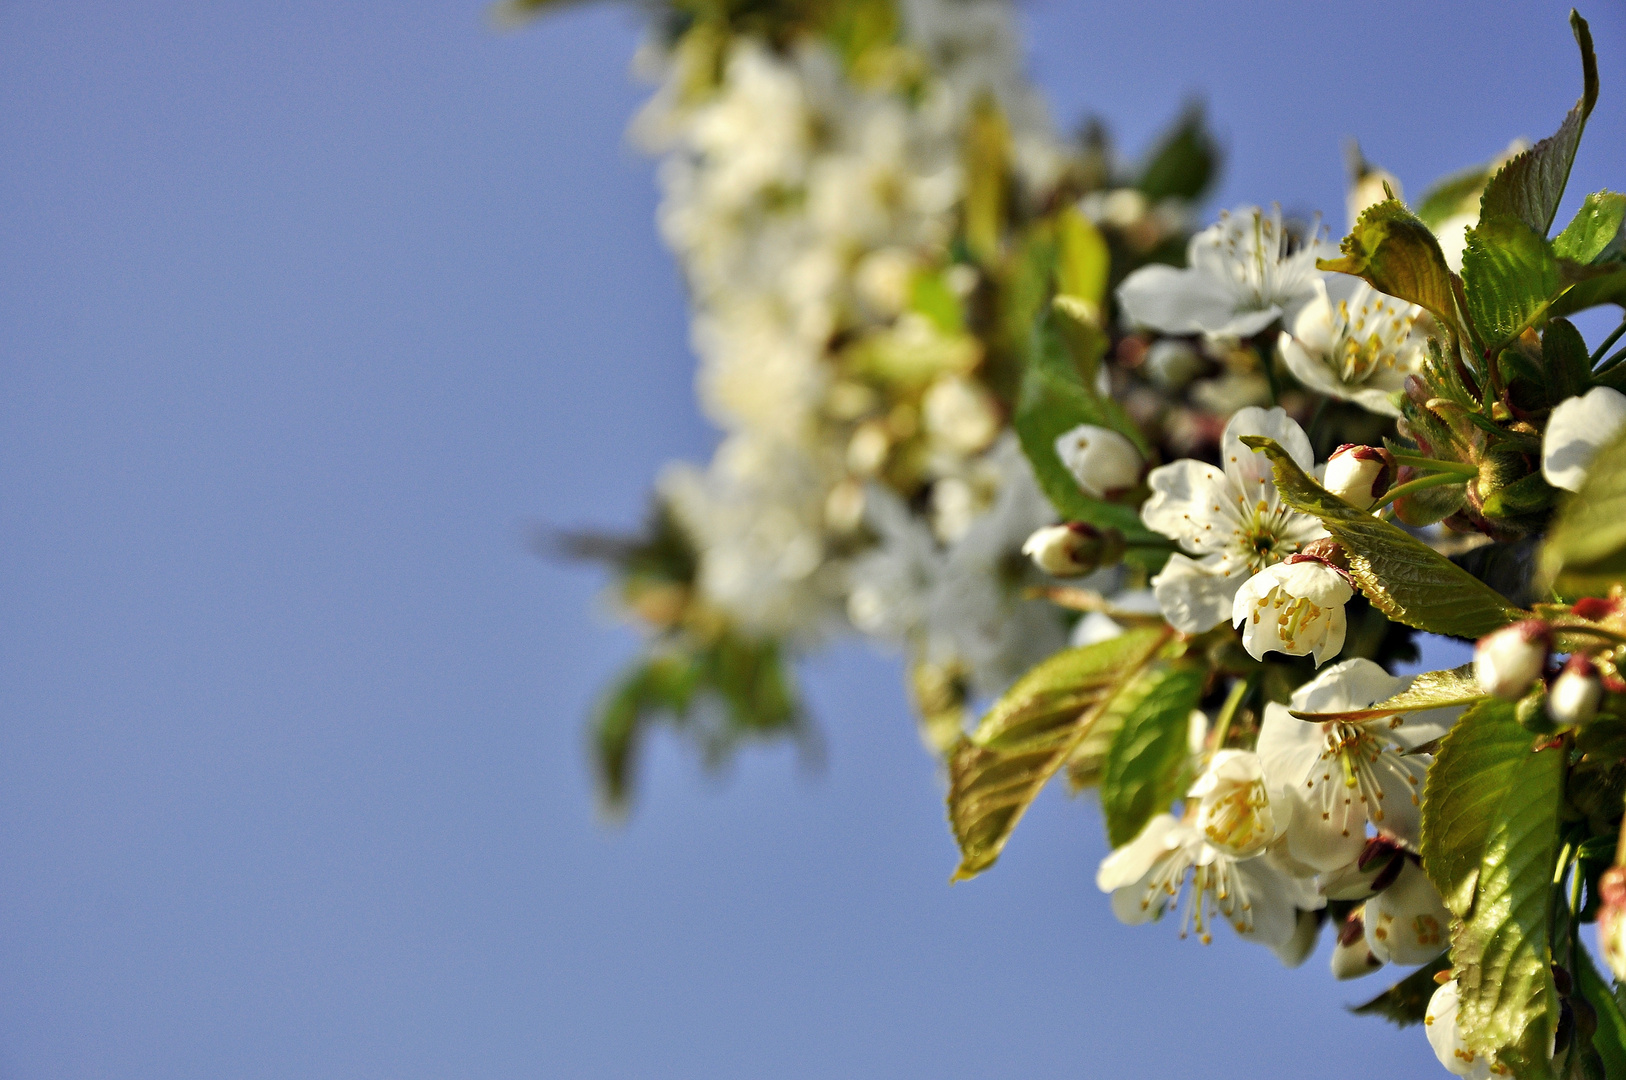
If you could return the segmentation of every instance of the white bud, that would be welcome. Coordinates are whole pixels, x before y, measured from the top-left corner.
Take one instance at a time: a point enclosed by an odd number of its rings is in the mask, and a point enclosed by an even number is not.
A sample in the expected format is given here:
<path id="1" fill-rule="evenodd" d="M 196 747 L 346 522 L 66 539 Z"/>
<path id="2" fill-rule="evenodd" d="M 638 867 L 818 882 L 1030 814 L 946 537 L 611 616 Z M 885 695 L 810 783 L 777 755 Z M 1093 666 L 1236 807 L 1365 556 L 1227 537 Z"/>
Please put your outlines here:
<path id="1" fill-rule="evenodd" d="M 1590 659 L 1584 655 L 1576 654 L 1570 658 L 1559 675 L 1553 682 L 1547 698 L 1548 715 L 1556 722 L 1565 725 L 1586 724 L 1596 717 L 1603 693 L 1602 684 Z"/>
<path id="2" fill-rule="evenodd" d="M 1092 572 L 1104 562 L 1112 562 L 1122 555 L 1123 547 L 1122 537 L 1114 530 L 1100 531 L 1087 524 L 1075 522 L 1040 528 L 1030 535 L 1021 549 L 1043 571 L 1056 577 L 1074 577 Z"/>
<path id="3" fill-rule="evenodd" d="M 1084 493 L 1094 498 L 1100 498 L 1112 492 L 1133 487 L 1140 479 L 1143 461 L 1132 442 L 1116 431 L 1083 423 L 1062 435 L 1055 441 L 1057 455 L 1072 474 Z"/>
<path id="4" fill-rule="evenodd" d="M 1397 470 L 1393 456 L 1385 449 L 1368 446 L 1347 444 L 1338 448 L 1326 463 L 1323 485 L 1328 491 L 1360 509 L 1369 509 L 1393 482 Z"/>
<path id="5" fill-rule="evenodd" d="M 1151 382 L 1163 389 L 1176 390 L 1185 386 L 1205 368 L 1205 362 L 1194 346 L 1186 340 L 1164 338 L 1150 346 L 1143 361 L 1142 370 Z"/>
<path id="6" fill-rule="evenodd" d="M 1480 686 L 1486 693 L 1510 700 L 1519 698 L 1544 671 L 1551 642 L 1550 628 L 1542 620 L 1526 620 L 1503 627 L 1480 639 L 1475 648 L 1475 675 Z"/>
<path id="7" fill-rule="evenodd" d="M 1364 905 L 1352 910 L 1340 927 L 1330 961 L 1330 969 L 1336 979 L 1345 980 L 1363 977 L 1384 966 L 1384 961 L 1376 956 L 1368 944 L 1364 928 Z"/>

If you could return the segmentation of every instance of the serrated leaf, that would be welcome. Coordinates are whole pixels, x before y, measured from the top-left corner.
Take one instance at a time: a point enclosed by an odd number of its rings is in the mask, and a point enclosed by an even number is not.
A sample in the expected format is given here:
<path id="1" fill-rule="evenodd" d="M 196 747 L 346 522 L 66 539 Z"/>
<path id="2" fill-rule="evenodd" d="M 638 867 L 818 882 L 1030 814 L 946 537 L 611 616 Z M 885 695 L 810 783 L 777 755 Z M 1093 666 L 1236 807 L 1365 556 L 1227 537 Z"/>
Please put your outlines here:
<path id="1" fill-rule="evenodd" d="M 1192 105 L 1182 116 L 1152 152 L 1136 186 L 1152 201 L 1168 198 L 1195 200 L 1205 192 L 1217 171 L 1221 155 L 1217 144 L 1207 132 L 1202 109 Z"/>
<path id="2" fill-rule="evenodd" d="M 1111 710 L 1123 715 L 1100 774 L 1100 799 L 1109 840 L 1114 848 L 1133 840 L 1153 815 L 1167 809 L 1178 792 L 1178 783 L 1188 754 L 1189 718 L 1200 697 L 1206 673 L 1205 666 L 1188 660 L 1152 665 L 1119 694 Z"/>
<path id="3" fill-rule="evenodd" d="M 1614 581 L 1626 579 L 1626 432 L 1622 432 L 1593 459 L 1580 491 L 1568 497 L 1550 528 L 1540 553 L 1540 579 L 1544 587 L 1554 587 L 1564 596 L 1602 595 Z"/>
<path id="4" fill-rule="evenodd" d="M 1258 436 L 1244 436 L 1242 442 L 1269 455 L 1278 491 L 1285 503 L 1302 512 L 1314 515 L 1342 546 L 1349 560 L 1351 576 L 1364 595 L 1390 620 L 1430 632 L 1471 639 L 1528 615 L 1439 553 L 1397 527 L 1355 507 L 1328 492 L 1302 470 L 1273 440 Z"/>
<path id="5" fill-rule="evenodd" d="M 1572 10 L 1571 26 L 1581 52 L 1583 67 L 1583 94 L 1555 134 L 1511 159 L 1487 184 L 1481 202 L 1481 222 L 1505 216 L 1517 218 L 1538 235 L 1546 237 L 1562 198 L 1585 125 L 1598 96 L 1598 76 L 1590 31 L 1585 20 Z"/>
<path id="6" fill-rule="evenodd" d="M 1080 379 L 1062 342 L 1055 320 L 1061 317 L 1052 313 L 1044 318 L 1034 332 L 1013 424 L 1040 487 L 1063 518 L 1119 529 L 1131 544 L 1166 546 L 1166 539 L 1145 528 L 1135 507 L 1092 498 L 1083 492 L 1054 449 L 1058 437 L 1080 424 L 1087 423 L 1117 431 L 1131 440 L 1144 456 L 1150 454 L 1144 436 L 1116 403 L 1099 396 Z"/>
<path id="7" fill-rule="evenodd" d="M 1620 232 L 1623 219 L 1626 219 L 1626 195 L 1602 190 L 1588 195 L 1574 218 L 1553 241 L 1553 251 L 1557 257 L 1583 264 L 1591 263 L 1608 248 Z"/>
<path id="8" fill-rule="evenodd" d="M 1423 1022 L 1429 1001 L 1439 985 L 1433 976 L 1450 968 L 1449 952 L 1443 954 L 1429 962 L 1369 1001 L 1349 1008 L 1352 1014 L 1379 1016 L 1401 1027 L 1408 1027 Z"/>
<path id="9" fill-rule="evenodd" d="M 1473 664 L 1469 663 L 1453 669 L 1425 672 L 1415 676 L 1407 689 L 1391 698 L 1364 708 L 1335 712 L 1314 713 L 1293 711 L 1292 715 L 1301 719 L 1320 722 L 1336 721 L 1354 723 L 1405 714 L 1410 712 L 1466 705 L 1486 697 L 1475 678 Z"/>
<path id="10" fill-rule="evenodd" d="M 963 858 L 952 880 L 966 880 L 994 864 L 1017 823 L 1044 785 L 1069 758 L 1096 720 L 1151 662 L 1173 633 L 1166 626 L 1132 629 L 1108 640 L 1059 652 L 1024 675 L 998 701 L 972 734 L 955 746 L 949 756 L 948 816 Z"/>
<path id="11" fill-rule="evenodd" d="M 1452 275 L 1433 232 L 1398 200 L 1385 200 L 1366 209 L 1341 244 L 1342 259 L 1317 261 L 1320 269 L 1359 276 L 1380 291 L 1420 305 L 1432 313 L 1443 324 L 1461 330 Z"/>
<path id="12" fill-rule="evenodd" d="M 1531 734 L 1515 720 L 1513 702 L 1486 700 L 1468 709 L 1444 739 L 1430 768 L 1422 809 L 1422 859 L 1424 868 L 1454 915 L 1452 957 L 1461 1000 L 1458 1021 L 1471 1048 L 1496 1055 L 1519 1076 L 1549 1075 L 1548 1054 L 1556 1028 L 1559 1003 L 1550 968 L 1550 932 L 1554 869 L 1558 844 L 1558 821 L 1567 761 L 1563 743 L 1536 750 Z"/>
<path id="13" fill-rule="evenodd" d="M 1584 947 L 1576 947 L 1576 978 L 1579 991 L 1596 1013 L 1597 1025 L 1590 1041 L 1602 1061 L 1607 1080 L 1626 1080 L 1626 1019 L 1609 984 L 1600 973 Z"/>
<path id="14" fill-rule="evenodd" d="M 1514 339 L 1539 318 L 1563 288 L 1556 259 L 1547 241 L 1516 218 L 1502 217 L 1485 220 L 1469 232 L 1462 273 L 1470 316 L 1488 348 L 1496 349 Z"/>

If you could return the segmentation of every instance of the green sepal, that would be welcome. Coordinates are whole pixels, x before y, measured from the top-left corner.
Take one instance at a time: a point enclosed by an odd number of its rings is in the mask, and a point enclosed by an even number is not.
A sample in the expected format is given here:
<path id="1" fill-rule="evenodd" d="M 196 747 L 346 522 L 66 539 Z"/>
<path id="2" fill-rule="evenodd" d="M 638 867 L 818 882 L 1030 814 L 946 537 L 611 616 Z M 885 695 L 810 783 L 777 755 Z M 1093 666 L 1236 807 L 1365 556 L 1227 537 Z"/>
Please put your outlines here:
<path id="1" fill-rule="evenodd" d="M 1348 559 L 1351 576 L 1364 595 L 1390 620 L 1433 633 L 1472 639 L 1528 615 L 1442 555 L 1399 528 L 1334 496 L 1309 476 L 1273 440 L 1260 436 L 1243 436 L 1242 443 L 1267 454 L 1271 460 L 1277 489 L 1283 501 L 1296 510 L 1315 516 L 1342 547 Z"/>

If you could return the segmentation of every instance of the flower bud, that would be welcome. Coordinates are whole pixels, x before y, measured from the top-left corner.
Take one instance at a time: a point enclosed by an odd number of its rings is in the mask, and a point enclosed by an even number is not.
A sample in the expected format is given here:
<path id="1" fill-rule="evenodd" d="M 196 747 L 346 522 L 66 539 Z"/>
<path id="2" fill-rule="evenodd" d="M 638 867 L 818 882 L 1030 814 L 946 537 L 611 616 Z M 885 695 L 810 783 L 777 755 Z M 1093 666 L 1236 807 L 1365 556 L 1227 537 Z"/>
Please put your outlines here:
<path id="1" fill-rule="evenodd" d="M 1152 383 L 1165 390 L 1180 390 L 1205 369 L 1206 363 L 1193 345 L 1187 340 L 1166 338 L 1156 342 L 1146 352 L 1143 363 L 1143 372 Z"/>
<path id="2" fill-rule="evenodd" d="M 1584 653 L 1571 656 L 1558 676 L 1553 682 L 1547 698 L 1547 711 L 1555 722 L 1562 725 L 1586 724 L 1596 717 L 1603 693 L 1603 687 L 1593 662 Z"/>
<path id="3" fill-rule="evenodd" d="M 1605 963 L 1617 979 L 1626 980 L 1626 867 L 1613 866 L 1600 877 L 1599 890 L 1602 901 L 1597 920 L 1597 938 Z"/>
<path id="4" fill-rule="evenodd" d="M 1057 577 L 1072 577 L 1089 573 L 1101 566 L 1116 563 L 1122 556 L 1126 545 L 1121 533 L 1114 529 L 1099 530 L 1087 523 L 1072 522 L 1038 529 L 1025 542 L 1021 550 L 1043 571 Z"/>
<path id="5" fill-rule="evenodd" d="M 1056 452 L 1086 495 L 1099 499 L 1111 493 L 1132 487 L 1139 482 L 1144 462 L 1133 443 L 1119 432 L 1093 425 L 1081 424 L 1060 436 L 1055 443 Z"/>
<path id="6" fill-rule="evenodd" d="M 1481 638 L 1475 648 L 1475 675 L 1480 686 L 1486 693 L 1510 700 L 1520 698 L 1533 682 L 1543 674 L 1551 644 L 1551 629 L 1545 621 L 1531 619 L 1508 625 Z"/>
<path id="7" fill-rule="evenodd" d="M 1351 910 L 1339 928 L 1336 942 L 1330 961 L 1330 967 L 1335 979 L 1346 980 L 1362 977 L 1382 967 L 1385 962 L 1374 954 L 1367 942 L 1364 921 L 1364 904 Z"/>
<path id="8" fill-rule="evenodd" d="M 1387 449 L 1363 445 L 1346 444 L 1339 447 L 1328 460 L 1323 485 L 1328 491 L 1362 510 L 1369 509 L 1393 484 L 1397 471 L 1397 462 Z"/>

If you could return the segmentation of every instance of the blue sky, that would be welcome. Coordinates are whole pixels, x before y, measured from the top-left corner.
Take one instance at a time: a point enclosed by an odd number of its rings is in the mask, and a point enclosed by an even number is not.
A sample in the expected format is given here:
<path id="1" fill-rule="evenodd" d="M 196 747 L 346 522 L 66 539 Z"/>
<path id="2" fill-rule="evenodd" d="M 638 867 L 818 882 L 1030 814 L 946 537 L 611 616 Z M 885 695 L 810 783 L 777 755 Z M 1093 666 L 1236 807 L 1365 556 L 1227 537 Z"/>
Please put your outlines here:
<path id="1" fill-rule="evenodd" d="M 639 29 L 630 8 L 581 7 L 519 34 L 493 34 L 478 3 L 8 3 L 0 15 L 0 732 L 0 1074 L 9 1077 L 590 1078 L 1441 1075 L 1420 1033 L 1348 1018 L 1340 1008 L 1385 984 L 1333 984 L 1322 953 L 1294 973 L 1224 935 L 1207 949 L 1162 927 L 1120 928 L 1092 884 L 1104 839 L 1088 802 L 1043 798 L 993 874 L 950 890 L 953 855 L 933 765 L 917 746 L 892 662 L 854 645 L 812 660 L 803 675 L 827 745 L 820 770 L 782 748 L 749 753 L 718 779 L 664 739 L 646 760 L 638 814 L 620 831 L 595 823 L 579 724 L 595 692 L 634 643 L 593 613 L 594 573 L 536 561 L 524 544 L 534 523 L 632 525 L 661 461 L 705 455 L 714 440 L 693 405 L 683 296 L 654 232 L 652 171 L 621 135 L 645 90 L 626 74 Z M 1341 140 L 1353 134 L 1415 194 L 1433 177 L 1553 129 L 1580 90 L 1563 4 L 1043 3 L 1025 6 L 1036 74 L 1065 124 L 1094 108 L 1139 149 L 1191 92 L 1205 92 L 1231 154 L 1219 203 L 1273 200 L 1342 222 Z M 1592 17 L 1604 88 L 1570 193 L 1626 184 L 1626 16 L 1600 3 Z"/>

